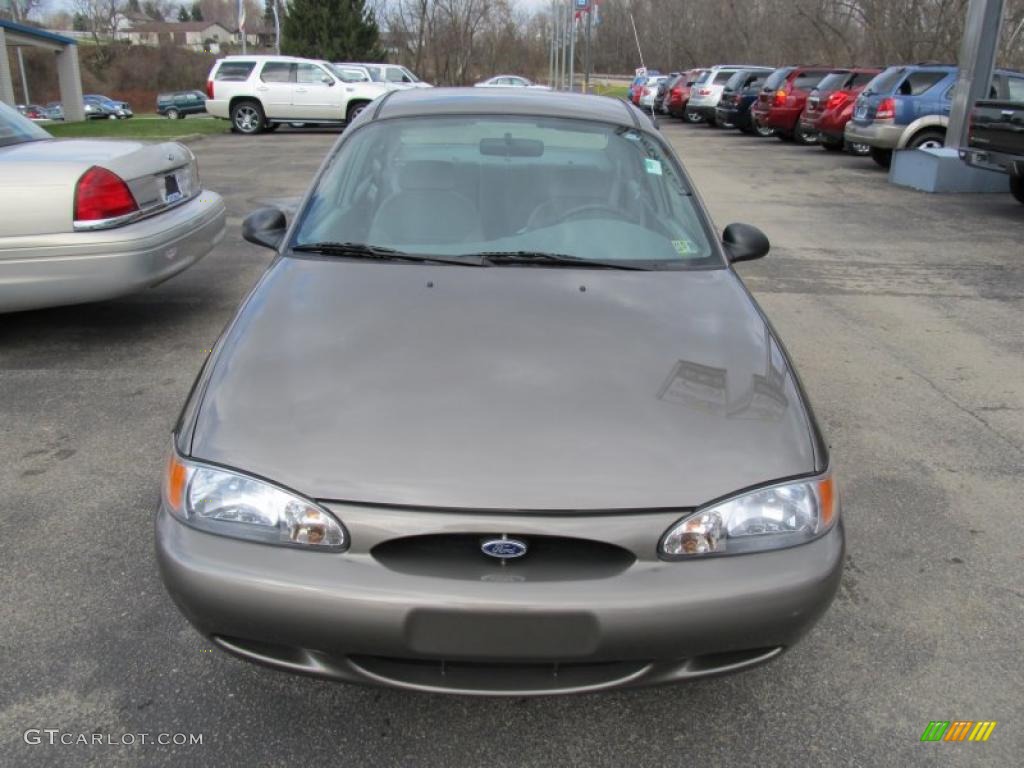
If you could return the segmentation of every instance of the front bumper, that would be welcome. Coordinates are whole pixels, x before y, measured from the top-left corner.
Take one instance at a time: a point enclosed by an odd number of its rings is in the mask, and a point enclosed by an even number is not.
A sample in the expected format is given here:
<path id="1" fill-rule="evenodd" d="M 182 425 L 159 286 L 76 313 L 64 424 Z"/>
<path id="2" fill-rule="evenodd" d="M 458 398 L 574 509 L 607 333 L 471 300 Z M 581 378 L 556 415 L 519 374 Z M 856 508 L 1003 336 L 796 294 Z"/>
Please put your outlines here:
<path id="1" fill-rule="evenodd" d="M 846 124 L 844 131 L 845 140 L 850 143 L 864 144 L 881 149 L 897 149 L 904 129 L 903 126 L 879 122 L 874 122 L 865 125 L 856 123 L 852 120 Z"/>
<path id="2" fill-rule="evenodd" d="M 1024 177 L 1024 160 L 1021 156 L 970 147 L 959 149 L 959 157 L 969 165 L 983 169 L 1007 173 L 1013 176 Z"/>
<path id="3" fill-rule="evenodd" d="M 783 551 L 680 562 L 665 562 L 655 556 L 659 536 L 682 515 L 679 511 L 593 516 L 536 516 L 412 511 L 354 505 L 329 505 L 350 531 L 351 549 L 338 555 L 251 543 L 209 534 L 182 524 L 162 507 L 156 515 L 156 549 L 163 580 L 174 601 L 196 628 L 219 646 L 246 659 L 281 669 L 349 682 L 387 685 L 409 689 L 496 695 L 550 694 L 676 681 L 741 669 L 773 658 L 798 639 L 828 607 L 839 584 L 845 543 L 841 525 L 817 541 Z M 527 559 L 504 566 L 480 556 L 471 575 L 440 558 L 424 573 L 396 567 L 371 551 L 377 545 L 405 536 L 463 532 L 484 535 L 504 530 L 521 537 L 564 536 L 614 544 L 634 554 L 632 563 L 612 572 L 567 561 L 552 570 Z"/>
<path id="4" fill-rule="evenodd" d="M 0 238 L 0 312 L 18 311 L 104 300 L 131 293 L 158 284 L 182 271 L 207 254 L 223 237 L 225 229 L 225 206 L 219 194 L 205 190 L 188 202 L 125 226 L 105 230 Z"/>

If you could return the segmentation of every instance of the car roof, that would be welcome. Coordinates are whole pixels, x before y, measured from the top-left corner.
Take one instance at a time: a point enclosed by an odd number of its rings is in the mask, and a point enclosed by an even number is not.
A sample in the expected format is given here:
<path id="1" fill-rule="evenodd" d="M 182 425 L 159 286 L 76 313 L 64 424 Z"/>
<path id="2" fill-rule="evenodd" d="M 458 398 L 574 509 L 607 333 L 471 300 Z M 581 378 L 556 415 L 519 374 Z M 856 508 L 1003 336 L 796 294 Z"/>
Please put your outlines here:
<path id="1" fill-rule="evenodd" d="M 445 115 L 509 115 L 585 119 L 637 128 L 656 133 L 656 129 L 644 113 L 622 100 L 611 97 L 532 89 L 431 88 L 394 91 L 383 97 L 376 108 L 365 110 L 375 119 Z"/>
<path id="2" fill-rule="evenodd" d="M 217 61 L 282 61 L 291 62 L 314 61 L 323 61 L 320 59 L 316 59 L 283 55 L 263 54 L 254 54 L 250 55 L 240 54 L 234 54 L 222 57 Z"/>

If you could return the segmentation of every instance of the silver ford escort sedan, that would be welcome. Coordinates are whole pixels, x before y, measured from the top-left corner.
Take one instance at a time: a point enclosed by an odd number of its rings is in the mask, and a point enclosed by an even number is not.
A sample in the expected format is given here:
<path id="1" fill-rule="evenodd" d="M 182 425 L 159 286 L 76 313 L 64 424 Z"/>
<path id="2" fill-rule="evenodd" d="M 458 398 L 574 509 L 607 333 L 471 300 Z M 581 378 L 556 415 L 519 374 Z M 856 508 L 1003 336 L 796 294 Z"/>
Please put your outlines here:
<path id="1" fill-rule="evenodd" d="M 332 148 L 291 223 L 279 209 L 256 210 L 243 224 L 244 237 L 279 252 L 215 346 L 176 424 L 156 524 L 157 559 L 170 595 L 195 628 L 224 650 L 271 667 L 347 681 L 462 694 L 546 695 L 684 680 L 740 670 L 776 657 L 795 642 L 827 608 L 839 583 L 844 544 L 838 495 L 825 443 L 785 349 L 730 264 L 767 254 L 769 241 L 754 227 L 733 223 L 719 237 L 677 157 L 642 112 L 611 98 L 507 89 L 427 89 L 393 92 L 366 109 Z"/>

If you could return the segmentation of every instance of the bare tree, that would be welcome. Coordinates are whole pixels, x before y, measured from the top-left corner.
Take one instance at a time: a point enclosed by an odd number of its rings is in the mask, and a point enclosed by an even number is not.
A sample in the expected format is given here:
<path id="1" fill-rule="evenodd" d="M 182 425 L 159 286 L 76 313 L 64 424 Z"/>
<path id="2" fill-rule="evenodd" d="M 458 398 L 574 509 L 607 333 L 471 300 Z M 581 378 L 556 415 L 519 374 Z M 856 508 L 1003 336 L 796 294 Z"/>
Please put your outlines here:
<path id="1" fill-rule="evenodd" d="M 22 23 L 29 20 L 30 17 L 38 14 L 45 8 L 46 0 L 6 0 L 0 7 L 0 17 L 7 17 L 16 22 Z"/>
<path id="2" fill-rule="evenodd" d="M 115 40 L 120 24 L 124 17 L 125 7 L 124 0 L 73 0 L 72 6 L 75 12 L 85 19 L 90 33 L 97 45 Z"/>

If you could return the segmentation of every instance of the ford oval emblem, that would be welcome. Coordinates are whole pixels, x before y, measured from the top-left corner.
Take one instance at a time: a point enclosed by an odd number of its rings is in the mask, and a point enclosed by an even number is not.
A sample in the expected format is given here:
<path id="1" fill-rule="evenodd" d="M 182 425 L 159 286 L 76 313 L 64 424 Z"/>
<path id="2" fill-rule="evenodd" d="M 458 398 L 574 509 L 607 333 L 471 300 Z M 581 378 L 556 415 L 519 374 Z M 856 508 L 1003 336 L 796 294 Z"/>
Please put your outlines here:
<path id="1" fill-rule="evenodd" d="M 517 558 L 521 557 L 527 553 L 528 547 L 526 543 L 520 540 L 504 537 L 484 540 L 481 544 L 481 550 L 488 556 L 504 560 Z"/>

